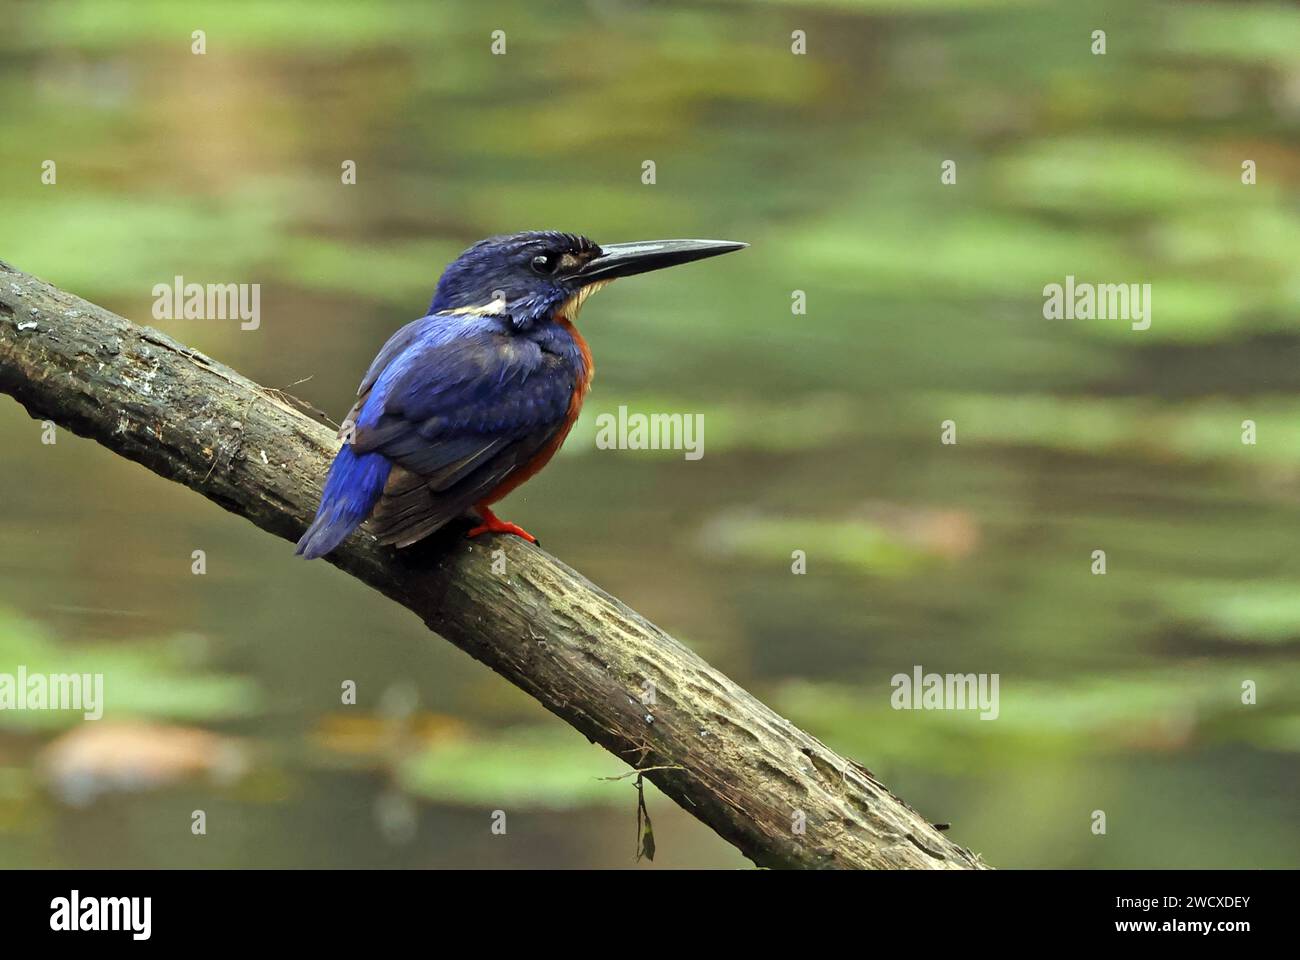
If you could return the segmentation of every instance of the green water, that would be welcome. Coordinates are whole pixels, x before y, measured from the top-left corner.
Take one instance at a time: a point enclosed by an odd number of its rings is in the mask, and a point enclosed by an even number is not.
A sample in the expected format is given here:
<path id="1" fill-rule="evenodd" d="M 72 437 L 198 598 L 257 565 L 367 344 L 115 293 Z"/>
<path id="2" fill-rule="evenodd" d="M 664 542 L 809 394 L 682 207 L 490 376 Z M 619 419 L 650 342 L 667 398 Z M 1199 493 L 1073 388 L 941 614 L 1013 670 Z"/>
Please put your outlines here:
<path id="1" fill-rule="evenodd" d="M 1300 595 L 1300 341 L 1294 327 L 1300 291 L 1300 10 L 1284 4 L 896 2 L 891 3 L 156 3 L 0 3 L 0 258 L 179 339 L 341 418 L 365 366 L 389 333 L 424 310 L 441 267 L 475 238 L 542 226 L 584 232 L 600 242 L 696 235 L 749 241 L 744 253 L 613 285 L 581 317 L 599 369 L 583 420 L 556 461 L 500 511 L 807 730 L 867 765 L 900 795 L 997 866 L 1285 866 L 1300 860 Z M 51 446 L 17 403 L 0 399 L 0 670 L 104 672 L 106 717 L 92 725 L 65 713 L 0 713 L 0 865 L 634 866 L 636 796 L 623 766 L 376 594 L 179 487 L 66 432 Z M 594 416 L 618 409 L 704 414 L 705 456 L 596 449 Z M 999 674 L 1000 715 L 891 710 L 891 676 L 924 670 Z M 1153 285 L 1150 329 L 1121 320 L 1044 320 L 1042 288 L 1066 279 Z M 261 283 L 261 328 L 221 320 L 151 320 L 153 284 Z M 652 791 L 658 866 L 743 866 L 738 853 Z M 807 31 L 808 55 L 790 53 L 794 29 Z M 1094 29 L 1107 31 L 1107 54 L 1090 53 Z M 206 30 L 207 53 L 191 54 L 192 30 Z M 507 811 L 507 834 L 491 833 L 493 810 Z M 940 183 L 942 161 L 956 161 L 956 184 Z M 507 54 L 489 52 L 496 29 L 506 30 Z"/>

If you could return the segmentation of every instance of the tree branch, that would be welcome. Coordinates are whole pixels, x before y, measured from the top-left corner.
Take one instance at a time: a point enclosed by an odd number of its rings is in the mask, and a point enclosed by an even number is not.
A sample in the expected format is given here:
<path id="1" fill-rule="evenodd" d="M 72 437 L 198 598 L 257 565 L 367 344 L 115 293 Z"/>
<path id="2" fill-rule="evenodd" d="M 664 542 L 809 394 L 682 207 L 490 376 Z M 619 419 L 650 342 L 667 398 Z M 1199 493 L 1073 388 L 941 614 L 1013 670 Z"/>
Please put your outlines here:
<path id="1" fill-rule="evenodd" d="M 762 867 L 983 868 L 982 860 L 949 840 L 865 770 L 801 731 L 631 609 L 543 551 L 513 536 L 466 542 L 462 527 L 406 552 L 380 547 L 366 535 L 354 535 L 328 560 L 415 613 L 434 631 L 493 669 L 593 741 L 645 773 L 667 795 Z M 15 397 L 33 417 L 52 421 L 197 492 L 277 536 L 296 541 L 313 514 L 336 441 L 331 430 L 307 417 L 286 394 L 265 388 L 153 329 L 143 328 L 0 262 L 0 390 Z M 490 554 L 499 546 L 506 553 L 508 574 L 493 574 Z M 655 704 L 641 700 L 646 681 L 654 683 Z"/>

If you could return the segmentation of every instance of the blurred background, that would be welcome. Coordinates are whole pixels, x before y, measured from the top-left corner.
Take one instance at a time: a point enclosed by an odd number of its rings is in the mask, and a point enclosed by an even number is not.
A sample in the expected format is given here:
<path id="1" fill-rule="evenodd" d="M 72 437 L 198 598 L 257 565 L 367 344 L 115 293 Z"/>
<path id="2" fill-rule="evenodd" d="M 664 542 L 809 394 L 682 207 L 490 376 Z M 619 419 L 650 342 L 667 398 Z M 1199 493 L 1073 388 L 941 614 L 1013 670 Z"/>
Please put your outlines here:
<path id="1" fill-rule="evenodd" d="M 979 0 L 744 2 L 85 2 L 0 3 L 0 259 L 146 324 L 156 282 L 261 283 L 261 329 L 218 320 L 156 322 L 167 333 L 341 418 L 370 359 L 392 330 L 422 314 L 442 266 L 480 236 L 536 227 L 584 232 L 599 242 L 698 235 L 750 241 L 745 254 L 614 285 L 581 318 L 599 369 L 582 421 L 551 468 L 508 500 L 502 514 L 540 534 L 547 548 L 668 630 L 797 724 L 859 761 L 997 867 L 1277 867 L 1300 863 L 1300 396 L 1300 274 L 1300 8 L 1268 3 L 1002 3 Z M 379 595 L 176 485 L 65 432 L 52 447 L 16 402 L 0 397 L 0 671 L 103 671 L 107 712 L 96 724 L 59 712 L 0 712 L 0 866 L 633 867 L 637 798 L 626 768 Z M 619 407 L 705 414 L 705 457 L 596 450 L 593 419 Z M 999 673 L 1001 716 L 890 709 L 890 677 L 919 663 L 928 671 Z M 1152 283 L 1153 322 L 1043 319 L 1043 286 L 1070 275 L 1100 283 Z M 650 789 L 659 867 L 745 867 L 737 852 Z M 358 683 L 358 705 L 340 705 L 342 681 Z M 194 809 L 208 813 L 207 837 L 189 832 Z M 490 55 L 491 31 L 506 31 L 507 55 Z M 806 30 L 808 55 L 791 54 L 791 31 Z M 508 835 L 490 834 L 495 809 L 508 812 Z M 807 575 L 791 574 L 791 551 L 807 551 Z M 807 315 L 791 315 L 791 291 L 806 291 Z M 945 419 L 957 422 L 958 444 L 939 444 Z M 1242 420 L 1258 423 L 1258 444 L 1242 445 Z M 956 161 L 957 184 L 940 185 L 942 161 Z M 1093 550 L 1106 550 L 1108 574 L 1091 574 Z M 1091 834 L 1092 811 L 1106 811 L 1108 834 Z M 1242 185 L 1244 159 L 1258 163 L 1258 184 Z M 57 185 L 40 183 L 45 159 L 57 161 Z M 191 574 L 193 550 L 206 551 L 207 575 Z M 343 161 L 356 161 L 356 185 L 340 184 Z M 1095 29 L 1107 31 L 1107 54 L 1090 52 Z M 206 31 L 206 55 L 191 54 L 193 30 Z M 1257 683 L 1258 703 L 1242 705 L 1242 682 Z"/>

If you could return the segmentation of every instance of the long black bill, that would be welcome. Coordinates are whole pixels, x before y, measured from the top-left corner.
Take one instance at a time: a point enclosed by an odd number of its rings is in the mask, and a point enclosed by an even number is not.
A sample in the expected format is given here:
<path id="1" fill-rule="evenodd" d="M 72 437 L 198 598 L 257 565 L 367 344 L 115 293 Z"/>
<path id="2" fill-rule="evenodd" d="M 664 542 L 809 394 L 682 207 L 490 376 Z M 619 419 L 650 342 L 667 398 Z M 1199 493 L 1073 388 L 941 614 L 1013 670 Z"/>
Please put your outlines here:
<path id="1" fill-rule="evenodd" d="M 678 239 L 601 245 L 601 255 L 590 261 L 575 276 L 584 281 L 611 280 L 716 256 L 745 248 L 748 244 L 740 242 L 691 239 Z"/>

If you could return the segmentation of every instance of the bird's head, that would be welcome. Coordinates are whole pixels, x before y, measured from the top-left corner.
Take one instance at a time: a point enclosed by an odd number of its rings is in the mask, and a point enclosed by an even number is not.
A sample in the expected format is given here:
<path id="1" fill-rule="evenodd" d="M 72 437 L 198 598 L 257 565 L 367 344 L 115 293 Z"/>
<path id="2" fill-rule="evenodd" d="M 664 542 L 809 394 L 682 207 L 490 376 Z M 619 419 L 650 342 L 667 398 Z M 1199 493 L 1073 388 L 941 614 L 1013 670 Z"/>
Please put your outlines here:
<path id="1" fill-rule="evenodd" d="M 442 273 L 431 307 L 431 313 L 469 313 L 508 316 L 517 329 L 526 329 L 560 313 L 572 320 L 588 295 L 614 279 L 685 263 L 744 248 L 747 244 L 728 241 L 696 240 L 669 240 L 600 245 L 582 236 L 554 231 L 533 231 L 483 239 L 468 249 Z"/>

